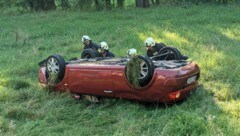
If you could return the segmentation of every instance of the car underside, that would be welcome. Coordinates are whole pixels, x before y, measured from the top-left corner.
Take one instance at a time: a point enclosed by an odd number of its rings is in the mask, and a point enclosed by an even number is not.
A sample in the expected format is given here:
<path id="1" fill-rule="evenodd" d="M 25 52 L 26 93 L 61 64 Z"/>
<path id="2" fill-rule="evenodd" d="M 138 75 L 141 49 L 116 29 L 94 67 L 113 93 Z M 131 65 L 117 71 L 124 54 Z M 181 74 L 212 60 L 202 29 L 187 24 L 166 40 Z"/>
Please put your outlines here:
<path id="1" fill-rule="evenodd" d="M 161 102 L 175 102 L 184 99 L 197 89 L 199 76 L 200 76 L 200 70 L 197 64 L 193 62 L 182 60 L 167 60 L 155 61 L 145 56 L 138 55 L 137 58 L 141 60 L 139 77 L 137 77 L 140 84 L 136 86 L 131 83 L 127 77 L 127 68 L 131 58 L 89 58 L 66 61 L 59 55 L 51 55 L 45 60 L 39 63 L 38 79 L 42 86 L 49 87 L 58 91 L 69 91 L 72 93 L 79 95 L 90 95 L 102 97 L 109 97 L 129 99 L 142 101 Z M 134 73 L 134 71 L 130 71 L 130 73 Z"/>

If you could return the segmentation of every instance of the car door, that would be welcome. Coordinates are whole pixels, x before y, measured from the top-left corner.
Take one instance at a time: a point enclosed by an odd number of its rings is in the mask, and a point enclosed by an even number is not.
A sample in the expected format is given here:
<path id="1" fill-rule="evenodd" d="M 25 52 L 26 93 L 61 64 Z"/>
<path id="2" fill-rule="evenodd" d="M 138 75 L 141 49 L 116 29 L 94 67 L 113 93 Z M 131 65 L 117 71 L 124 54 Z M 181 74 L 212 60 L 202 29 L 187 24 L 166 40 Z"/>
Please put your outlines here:
<path id="1" fill-rule="evenodd" d="M 100 95 L 109 96 L 113 96 L 112 74 L 112 73 L 111 69 L 106 68 L 102 67 L 89 67 L 87 68 L 79 68 L 69 69 L 68 73 L 69 73 L 68 77 L 68 81 L 69 89 L 74 92 L 82 93 L 87 94 Z"/>

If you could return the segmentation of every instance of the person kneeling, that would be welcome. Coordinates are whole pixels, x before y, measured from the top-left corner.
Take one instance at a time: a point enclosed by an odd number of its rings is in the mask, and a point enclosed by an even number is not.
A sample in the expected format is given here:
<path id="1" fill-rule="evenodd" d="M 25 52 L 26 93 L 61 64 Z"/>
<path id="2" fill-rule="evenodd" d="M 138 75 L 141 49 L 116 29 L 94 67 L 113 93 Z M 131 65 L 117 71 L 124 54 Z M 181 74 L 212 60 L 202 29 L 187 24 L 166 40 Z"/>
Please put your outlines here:
<path id="1" fill-rule="evenodd" d="M 83 50 L 88 49 L 90 48 L 94 50 L 98 50 L 99 47 L 96 43 L 92 42 L 92 41 L 88 35 L 83 35 L 82 40 L 82 42 L 84 46 L 83 45 Z"/>
<path id="2" fill-rule="evenodd" d="M 145 42 L 145 46 L 147 49 L 147 56 L 150 57 L 154 57 L 154 60 L 162 60 L 164 56 L 165 60 L 166 59 L 172 59 L 176 58 L 174 59 L 187 60 L 188 58 L 188 57 L 184 55 L 182 55 L 178 49 L 173 47 L 167 46 L 163 43 L 156 43 L 153 39 L 152 37 L 148 37 Z M 167 55 L 161 54 L 164 52 L 165 54 L 169 52 L 170 52 L 169 49 L 174 50 L 176 54 L 177 53 L 179 57 L 172 57 L 172 55 Z M 166 56 L 169 58 L 165 58 Z M 165 49 L 169 48 L 168 49 L 168 50 Z M 163 57 L 160 56 L 164 55 L 163 56 Z"/>
<path id="3" fill-rule="evenodd" d="M 115 57 L 115 56 L 111 51 L 110 53 L 109 48 L 106 42 L 102 41 L 104 42 L 101 42 L 98 50 L 100 54 L 100 57 Z"/>

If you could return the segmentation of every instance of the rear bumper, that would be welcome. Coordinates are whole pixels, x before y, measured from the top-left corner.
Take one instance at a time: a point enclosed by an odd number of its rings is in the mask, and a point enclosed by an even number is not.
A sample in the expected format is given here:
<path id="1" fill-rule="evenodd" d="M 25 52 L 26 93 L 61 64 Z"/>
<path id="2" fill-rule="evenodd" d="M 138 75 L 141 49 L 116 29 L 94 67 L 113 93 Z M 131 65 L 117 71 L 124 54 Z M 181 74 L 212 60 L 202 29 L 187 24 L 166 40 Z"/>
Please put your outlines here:
<path id="1" fill-rule="evenodd" d="M 185 99 L 190 96 L 193 92 L 195 92 L 198 86 L 198 82 L 194 82 L 196 83 L 193 83 L 182 89 L 178 90 L 174 92 L 172 92 L 168 94 L 163 98 L 162 97 L 161 102 L 167 102 L 165 103 L 171 102 L 175 102 Z"/>

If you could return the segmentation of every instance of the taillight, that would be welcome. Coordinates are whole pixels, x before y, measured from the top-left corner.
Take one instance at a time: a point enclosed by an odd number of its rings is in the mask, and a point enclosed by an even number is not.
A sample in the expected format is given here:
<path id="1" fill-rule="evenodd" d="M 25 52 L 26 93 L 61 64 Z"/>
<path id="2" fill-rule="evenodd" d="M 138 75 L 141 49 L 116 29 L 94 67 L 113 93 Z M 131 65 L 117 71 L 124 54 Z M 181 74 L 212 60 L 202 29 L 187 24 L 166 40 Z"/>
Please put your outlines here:
<path id="1" fill-rule="evenodd" d="M 168 99 L 178 99 L 179 98 L 181 93 L 180 94 L 180 90 L 176 92 L 170 93 L 168 97 L 170 98 Z"/>

